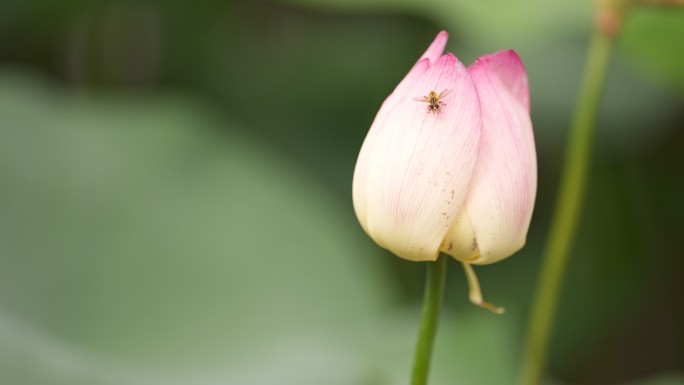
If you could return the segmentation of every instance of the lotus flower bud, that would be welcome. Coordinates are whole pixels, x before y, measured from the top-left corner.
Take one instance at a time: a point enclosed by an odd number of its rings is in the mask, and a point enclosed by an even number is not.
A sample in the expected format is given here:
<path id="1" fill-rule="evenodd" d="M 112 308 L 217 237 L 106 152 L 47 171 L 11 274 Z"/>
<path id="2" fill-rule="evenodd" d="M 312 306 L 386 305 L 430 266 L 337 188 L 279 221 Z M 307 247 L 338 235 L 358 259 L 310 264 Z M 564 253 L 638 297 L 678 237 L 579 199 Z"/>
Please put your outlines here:
<path id="1" fill-rule="evenodd" d="M 536 192 L 536 158 L 532 126 L 529 113 L 529 92 L 526 72 L 517 54 L 512 49 L 480 57 L 468 69 L 451 53 L 443 54 L 448 37 L 447 32 L 441 32 L 414 66 L 383 103 L 363 143 L 354 172 L 353 197 L 355 212 L 363 228 L 375 242 L 402 258 L 414 261 L 435 261 L 441 251 L 463 262 L 471 285 L 471 300 L 486 307 L 492 306 L 482 301 L 477 281 L 470 265 L 496 262 L 513 254 L 524 245 L 533 209 Z"/>

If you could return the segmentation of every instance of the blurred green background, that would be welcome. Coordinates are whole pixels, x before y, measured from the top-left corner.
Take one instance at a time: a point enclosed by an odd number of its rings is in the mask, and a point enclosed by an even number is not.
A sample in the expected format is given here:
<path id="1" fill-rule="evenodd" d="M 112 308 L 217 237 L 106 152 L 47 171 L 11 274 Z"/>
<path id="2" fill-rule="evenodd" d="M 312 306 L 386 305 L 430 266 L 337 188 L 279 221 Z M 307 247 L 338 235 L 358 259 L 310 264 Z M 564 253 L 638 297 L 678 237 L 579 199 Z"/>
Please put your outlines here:
<path id="1" fill-rule="evenodd" d="M 380 104 L 442 28 L 452 33 L 448 48 L 467 64 L 482 54 L 505 48 L 516 48 L 528 68 L 539 166 L 539 192 L 527 246 L 511 259 L 478 269 L 485 297 L 509 311 L 500 317 L 468 304 L 464 275 L 457 264 L 452 262 L 433 370 L 433 384 L 504 385 L 514 383 L 526 320 L 559 177 L 563 151 L 591 28 L 592 1 L 425 0 L 157 1 L 70 1 L 2 0 L 0 8 L 0 384 L 77 384 L 386 385 L 407 383 L 417 327 L 425 266 L 398 259 L 374 245 L 357 224 L 351 204 L 351 180 L 358 150 Z M 549 384 L 604 384 L 665 385 L 684 384 L 684 253 L 681 246 L 684 231 L 684 10 L 635 10 L 629 19 L 611 67 L 596 139 L 587 200 L 557 315 L 550 355 Z"/>

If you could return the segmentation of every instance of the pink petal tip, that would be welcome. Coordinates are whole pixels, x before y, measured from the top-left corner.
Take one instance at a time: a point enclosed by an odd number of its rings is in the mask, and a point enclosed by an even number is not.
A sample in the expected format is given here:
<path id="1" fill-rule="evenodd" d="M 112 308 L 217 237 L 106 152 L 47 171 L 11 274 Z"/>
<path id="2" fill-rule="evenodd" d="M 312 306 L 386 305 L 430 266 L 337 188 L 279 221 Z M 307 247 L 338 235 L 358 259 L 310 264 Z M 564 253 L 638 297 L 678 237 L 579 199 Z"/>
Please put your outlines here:
<path id="1" fill-rule="evenodd" d="M 492 54 L 480 56 L 471 66 L 476 68 L 482 66 L 486 68 L 489 74 L 497 76 L 501 82 L 527 110 L 529 112 L 530 108 L 529 87 L 527 74 L 524 66 L 518 54 L 511 49 L 496 52 Z"/>

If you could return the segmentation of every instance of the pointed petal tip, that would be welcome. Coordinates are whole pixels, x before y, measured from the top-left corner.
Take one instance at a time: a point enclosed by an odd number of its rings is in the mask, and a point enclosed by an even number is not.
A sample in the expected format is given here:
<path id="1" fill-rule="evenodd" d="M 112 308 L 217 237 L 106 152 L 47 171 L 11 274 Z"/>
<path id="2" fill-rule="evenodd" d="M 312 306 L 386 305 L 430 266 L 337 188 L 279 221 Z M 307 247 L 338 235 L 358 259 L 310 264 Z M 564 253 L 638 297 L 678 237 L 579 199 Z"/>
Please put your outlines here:
<path id="1" fill-rule="evenodd" d="M 479 57 L 469 68 L 470 72 L 483 70 L 498 77 L 504 86 L 509 89 L 518 101 L 524 105 L 529 113 L 530 108 L 528 76 L 522 60 L 516 51 L 512 49 L 505 49 L 497 52 Z"/>
<path id="2" fill-rule="evenodd" d="M 446 31 L 442 31 L 437 34 L 435 38 L 423 55 L 422 55 L 420 59 L 429 58 L 431 63 L 434 63 L 443 53 L 447 43 L 449 35 Z"/>
<path id="3" fill-rule="evenodd" d="M 499 51 L 489 54 L 482 56 L 477 59 L 478 61 L 483 60 L 487 62 L 501 60 L 516 60 L 521 63 L 520 57 L 514 49 L 504 49 Z"/>

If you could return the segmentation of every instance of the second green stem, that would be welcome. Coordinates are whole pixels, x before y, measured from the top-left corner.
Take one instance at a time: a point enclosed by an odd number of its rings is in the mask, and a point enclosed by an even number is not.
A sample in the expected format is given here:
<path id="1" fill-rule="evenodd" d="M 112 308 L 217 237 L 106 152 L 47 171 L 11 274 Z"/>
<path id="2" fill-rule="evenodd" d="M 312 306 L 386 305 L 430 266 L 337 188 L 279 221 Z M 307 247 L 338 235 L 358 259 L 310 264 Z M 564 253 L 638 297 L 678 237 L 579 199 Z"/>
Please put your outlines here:
<path id="1" fill-rule="evenodd" d="M 563 175 L 548 239 L 527 333 L 527 339 L 522 364 L 522 372 L 519 385 L 536 385 L 540 383 L 545 369 L 550 331 L 568 258 L 576 231 L 586 185 L 595 123 L 610 58 L 614 45 L 614 38 L 595 32 L 591 44 L 585 70 L 585 75 L 574 119 L 571 128 Z"/>

